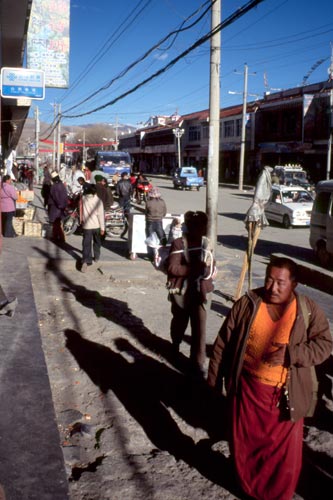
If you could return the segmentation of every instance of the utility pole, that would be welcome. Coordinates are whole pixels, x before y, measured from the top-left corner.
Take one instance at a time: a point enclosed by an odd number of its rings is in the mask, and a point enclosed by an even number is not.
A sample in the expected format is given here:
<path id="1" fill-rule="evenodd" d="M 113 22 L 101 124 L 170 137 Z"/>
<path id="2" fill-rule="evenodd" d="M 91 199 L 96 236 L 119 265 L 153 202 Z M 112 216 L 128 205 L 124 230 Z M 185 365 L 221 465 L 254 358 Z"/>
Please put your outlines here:
<path id="1" fill-rule="evenodd" d="M 115 132 L 116 130 L 115 142 L 116 142 L 115 146 L 115 150 L 118 150 L 118 126 L 119 128 L 118 123 L 118 115 L 116 115 Z"/>
<path id="2" fill-rule="evenodd" d="M 208 218 L 208 236 L 213 250 L 215 251 L 217 236 L 218 191 L 219 171 L 220 128 L 220 69 L 221 47 L 221 39 L 220 30 L 211 37 L 210 50 L 210 87 L 209 110 L 209 137 L 208 160 L 207 178 L 206 201 L 206 210 Z M 211 15 L 211 29 L 212 31 L 221 23 L 221 0 L 212 0 Z"/>
<path id="3" fill-rule="evenodd" d="M 244 165 L 246 145 L 246 133 L 247 111 L 247 99 L 248 95 L 255 97 L 259 96 L 256 94 L 248 94 L 248 67 L 246 63 L 244 65 L 244 77 L 243 98 L 242 119 L 241 136 L 240 153 L 239 176 L 239 190 L 243 190 L 244 172 Z M 240 92 L 230 91 L 229 90 L 229 94 L 240 94 Z M 251 75 L 255 75 L 257 73 L 251 73 Z"/>
<path id="4" fill-rule="evenodd" d="M 54 171 L 56 168 L 56 128 L 55 124 L 54 127 L 53 134 L 53 145 L 52 164 L 52 170 Z M 57 104 L 55 103 L 53 103 L 54 111 L 54 124 L 57 123 L 56 122 L 57 112 Z"/>
<path id="5" fill-rule="evenodd" d="M 331 166 L 332 147 L 333 135 L 333 87 L 332 89 L 333 81 L 333 47 L 331 43 L 331 59 L 329 71 L 329 80 L 331 87 L 330 91 L 329 118 L 329 135 L 328 142 L 327 161 L 326 176 L 326 180 L 330 180 Z"/>
<path id="6" fill-rule="evenodd" d="M 242 118 L 241 137 L 240 159 L 239 172 L 239 187 L 238 185 L 239 190 L 243 190 L 244 170 L 245 147 L 246 143 L 246 126 L 247 106 L 247 102 L 248 80 L 248 67 L 246 63 L 244 65 L 244 79 L 243 102 Z"/>
<path id="7" fill-rule="evenodd" d="M 86 157 L 86 149 L 85 145 L 86 141 L 86 133 L 84 128 L 83 135 L 83 149 L 82 153 L 84 154 L 82 154 L 83 160 L 83 165 L 85 166 L 87 158 Z"/>
<path id="8" fill-rule="evenodd" d="M 61 104 L 58 104 L 58 108 L 57 119 L 58 123 L 57 124 L 57 167 L 56 169 L 58 173 L 60 170 L 60 166 L 61 146 Z"/>
<path id="9" fill-rule="evenodd" d="M 37 186 L 39 183 L 39 137 L 40 129 L 39 114 L 39 110 L 38 106 L 36 106 L 35 111 L 35 162 L 36 182 Z"/>

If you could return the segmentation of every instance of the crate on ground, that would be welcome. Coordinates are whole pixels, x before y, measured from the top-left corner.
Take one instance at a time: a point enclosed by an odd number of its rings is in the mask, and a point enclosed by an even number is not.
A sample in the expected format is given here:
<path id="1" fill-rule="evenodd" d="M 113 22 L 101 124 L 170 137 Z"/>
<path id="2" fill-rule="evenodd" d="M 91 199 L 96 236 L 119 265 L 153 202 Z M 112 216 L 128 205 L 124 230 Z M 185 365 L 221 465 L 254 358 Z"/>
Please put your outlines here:
<path id="1" fill-rule="evenodd" d="M 24 236 L 37 237 L 41 237 L 42 233 L 42 225 L 40 222 L 26 221 L 24 223 Z"/>
<path id="2" fill-rule="evenodd" d="M 34 217 L 35 213 L 35 209 L 34 207 L 30 207 L 28 206 L 24 211 L 24 220 L 28 221 L 32 221 Z"/>
<path id="3" fill-rule="evenodd" d="M 28 201 L 25 202 L 21 201 L 17 201 L 16 204 L 16 209 L 19 210 L 25 210 L 28 206 Z"/>
<path id="4" fill-rule="evenodd" d="M 24 219 L 19 217 L 13 217 L 13 227 L 16 234 L 20 236 L 23 235 L 24 229 Z"/>
<path id="5" fill-rule="evenodd" d="M 28 201 L 33 201 L 34 197 L 34 192 L 35 191 L 26 189 L 27 190 L 23 190 L 19 191 L 21 197 Z"/>

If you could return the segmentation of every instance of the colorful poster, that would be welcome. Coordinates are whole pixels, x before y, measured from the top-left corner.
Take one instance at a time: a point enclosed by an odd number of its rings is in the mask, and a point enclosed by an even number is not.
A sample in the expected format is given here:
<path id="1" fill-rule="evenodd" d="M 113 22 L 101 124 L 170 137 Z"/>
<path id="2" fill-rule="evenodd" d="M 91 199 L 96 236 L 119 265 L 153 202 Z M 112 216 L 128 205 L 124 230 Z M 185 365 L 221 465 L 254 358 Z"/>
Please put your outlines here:
<path id="1" fill-rule="evenodd" d="M 70 0 L 33 0 L 27 39 L 27 67 L 30 69 L 39 69 L 45 72 L 45 87 L 67 88 L 69 85 L 69 43 Z"/>

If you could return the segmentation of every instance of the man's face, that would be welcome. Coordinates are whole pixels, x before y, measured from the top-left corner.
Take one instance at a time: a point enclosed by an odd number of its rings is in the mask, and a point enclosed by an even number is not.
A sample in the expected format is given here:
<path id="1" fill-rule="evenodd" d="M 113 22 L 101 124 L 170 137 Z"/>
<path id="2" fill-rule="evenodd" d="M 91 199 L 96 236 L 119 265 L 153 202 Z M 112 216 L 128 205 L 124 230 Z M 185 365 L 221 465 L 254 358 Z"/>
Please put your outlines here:
<path id="1" fill-rule="evenodd" d="M 285 268 L 271 267 L 267 272 L 265 280 L 265 297 L 268 303 L 276 304 L 280 304 L 284 303 L 289 302 L 298 283 L 290 277 L 290 271 Z"/>

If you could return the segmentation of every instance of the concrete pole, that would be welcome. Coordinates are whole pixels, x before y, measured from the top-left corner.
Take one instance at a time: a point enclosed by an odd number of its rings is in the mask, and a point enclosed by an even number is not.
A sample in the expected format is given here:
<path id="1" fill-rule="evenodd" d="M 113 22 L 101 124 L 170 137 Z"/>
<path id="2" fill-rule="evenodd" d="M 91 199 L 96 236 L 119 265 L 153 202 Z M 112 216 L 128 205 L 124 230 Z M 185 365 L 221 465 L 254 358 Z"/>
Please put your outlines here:
<path id="1" fill-rule="evenodd" d="M 58 113 L 57 118 L 58 122 L 57 127 L 57 167 L 56 169 L 58 173 L 60 170 L 60 166 L 61 146 L 61 104 L 59 104 L 58 107 Z"/>
<path id="2" fill-rule="evenodd" d="M 247 105 L 248 79 L 248 67 L 246 63 L 244 66 L 244 79 L 243 102 L 242 120 L 241 137 L 240 159 L 239 170 L 239 187 L 238 185 L 239 190 L 243 190 L 244 172 L 244 160 L 245 156 L 246 136 L 246 127 Z"/>
<path id="3" fill-rule="evenodd" d="M 56 135 L 57 131 L 56 126 L 53 131 L 53 146 L 52 165 L 52 170 L 54 171 L 56 168 Z M 53 104 L 54 108 L 54 123 L 56 122 L 57 112 L 57 104 L 55 103 Z"/>
<path id="4" fill-rule="evenodd" d="M 35 111 L 35 160 L 35 173 L 36 183 L 38 186 L 39 182 L 39 139 L 40 127 L 39 114 L 39 110 L 38 106 L 36 106 Z"/>
<path id="5" fill-rule="evenodd" d="M 82 154 L 83 160 L 83 165 L 85 166 L 87 158 L 86 155 L 86 145 L 85 147 L 86 141 L 86 133 L 84 128 L 83 135 L 83 156 Z"/>
<path id="6" fill-rule="evenodd" d="M 206 201 L 206 210 L 208 218 L 208 237 L 211 243 L 212 248 L 215 252 L 216 247 L 217 233 L 218 194 L 219 180 L 219 166 L 220 132 L 220 69 L 221 47 L 221 40 L 220 31 L 219 31 L 211 37 L 210 52 L 210 89 L 209 112 L 209 138 L 207 178 Z M 212 1 L 211 18 L 211 30 L 213 30 L 221 23 L 221 0 Z"/>
<path id="7" fill-rule="evenodd" d="M 116 132 L 115 142 L 116 142 L 115 146 L 115 150 L 118 150 L 118 126 L 119 128 L 118 123 L 118 115 L 116 115 L 116 122 L 115 126 Z"/>
<path id="8" fill-rule="evenodd" d="M 330 180 L 331 166 L 332 149 L 333 133 L 333 88 L 331 88 L 330 93 L 329 116 L 329 131 L 328 146 L 327 157 L 326 176 L 326 180 Z M 331 44 L 331 61 L 329 71 L 329 79 L 331 86 L 333 82 L 333 49 Z"/>

